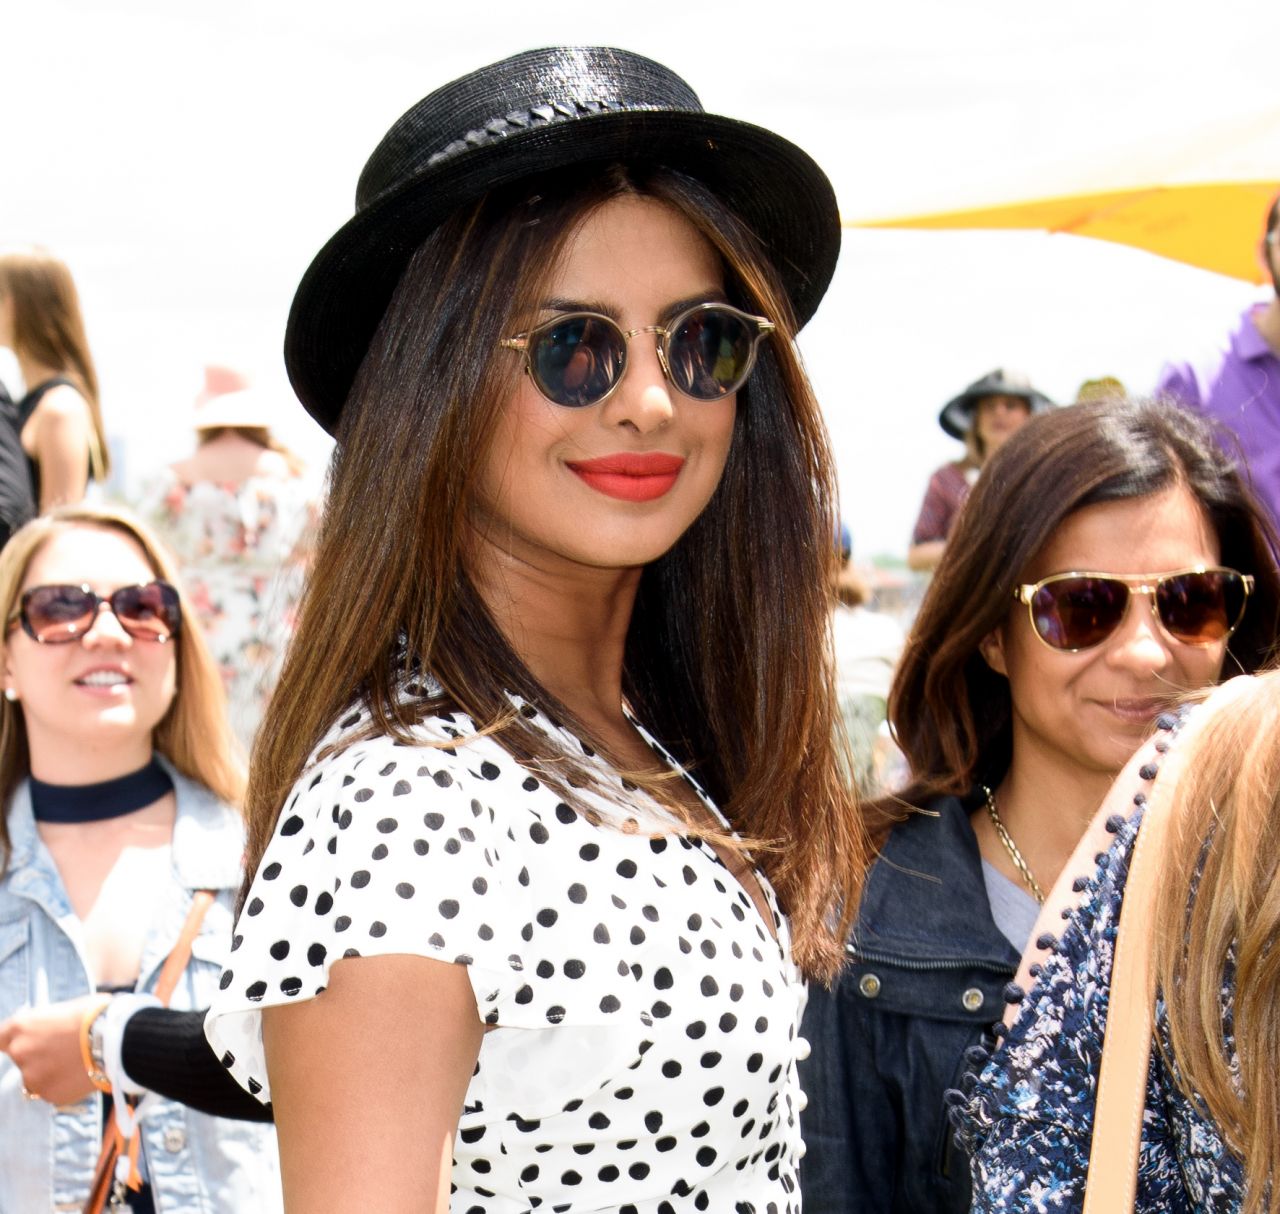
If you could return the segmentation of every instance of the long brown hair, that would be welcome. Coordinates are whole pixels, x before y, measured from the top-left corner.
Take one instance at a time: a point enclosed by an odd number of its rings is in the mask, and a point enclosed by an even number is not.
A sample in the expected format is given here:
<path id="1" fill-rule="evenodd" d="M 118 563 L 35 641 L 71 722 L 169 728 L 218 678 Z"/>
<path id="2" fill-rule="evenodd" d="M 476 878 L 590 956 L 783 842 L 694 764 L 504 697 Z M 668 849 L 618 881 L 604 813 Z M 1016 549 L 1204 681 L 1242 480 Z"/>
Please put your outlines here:
<path id="1" fill-rule="evenodd" d="M 1007 620 L 1024 571 L 1069 514 L 1092 504 L 1145 497 L 1182 483 L 1201 504 L 1219 543 L 1222 564 L 1256 578 L 1244 619 L 1230 640 L 1225 673 L 1249 673 L 1262 667 L 1276 651 L 1280 633 L 1280 577 L 1274 560 L 1277 540 L 1266 515 L 1229 454 L 1229 440 L 1202 417 L 1176 406 L 1141 400 L 1107 400 L 1074 405 L 1029 419 L 992 457 L 961 512 L 913 628 L 889 696 L 889 720 L 912 773 L 910 788 L 876 806 L 878 825 L 900 818 L 904 803 L 917 806 L 935 794 L 966 794 L 977 782 L 997 786 L 1012 760 L 1011 703 L 1007 679 L 990 668 L 978 649 L 983 639 Z"/>
<path id="2" fill-rule="evenodd" d="M 378 730 L 403 737 L 417 716 L 454 704 L 497 735 L 510 754 L 568 788 L 596 778 L 511 711 L 511 693 L 536 703 L 609 758 L 609 751 L 532 677 L 486 610 L 464 567 L 466 522 L 483 451 L 522 370 L 518 359 L 495 356 L 501 338 L 528 325 L 574 225 L 609 198 L 629 193 L 659 199 L 687 218 L 720 253 L 732 302 L 775 319 L 780 333 L 763 344 L 753 377 L 740 393 L 733 442 L 721 484 L 700 519 L 641 578 L 626 647 L 623 691 L 638 717 L 695 771 L 740 832 L 769 846 L 760 859 L 790 916 L 797 961 L 812 976 L 834 974 L 869 855 L 860 818 L 842 785 L 834 753 L 835 709 L 826 630 L 834 512 L 833 465 L 818 407 L 793 348 L 794 318 L 767 257 L 734 214 L 701 184 L 667 170 L 600 166 L 505 187 L 451 218 L 421 245 L 404 274 L 357 377 L 341 421 L 318 552 L 280 684 L 257 737 L 248 797 L 250 875 L 263 853 L 285 796 L 326 728 L 358 694 L 369 704 Z M 416 711 L 395 692 L 415 664 L 432 675 L 444 694 Z"/>
<path id="3" fill-rule="evenodd" d="M 111 469 L 100 405 L 98 379 L 89 348 L 78 295 L 70 270 L 64 263 L 42 248 L 0 251 L 0 295 L 8 296 L 13 302 L 13 337 L 15 353 L 51 368 L 73 381 L 88 405 L 98 448 L 91 456 L 91 474 L 105 477 Z"/>
<path id="4" fill-rule="evenodd" d="M 1280 892 L 1280 672 L 1272 670 L 1241 686 L 1211 717 L 1185 741 L 1187 752 L 1167 810 L 1172 816 L 1156 897 L 1155 981 L 1167 1004 L 1171 1069 L 1187 1096 L 1208 1112 L 1243 1165 L 1246 1181 L 1244 1214 L 1266 1210 L 1280 1187 Z M 1232 1067 L 1219 992 L 1228 976 L 1234 979 L 1231 1028 L 1238 1066 Z"/>
<path id="5" fill-rule="evenodd" d="M 221 677 L 207 649 L 197 621 L 184 597 L 181 601 L 182 624 L 177 640 L 177 690 L 169 709 L 153 733 L 153 747 L 185 775 L 208 788 L 226 803 L 239 806 L 244 792 L 244 771 L 228 721 Z M 32 559 L 49 541 L 68 531 L 85 527 L 115 531 L 139 544 L 155 576 L 175 585 L 179 584 L 173 563 L 161 544 L 144 525 L 124 511 L 79 505 L 62 507 L 21 527 L 0 550 L 0 618 L 11 619 Z M 16 787 L 31 771 L 21 704 L 0 698 L 0 802 L 6 809 L 0 816 L 0 874 L 7 867 L 10 845 L 7 822 L 7 807 Z"/>

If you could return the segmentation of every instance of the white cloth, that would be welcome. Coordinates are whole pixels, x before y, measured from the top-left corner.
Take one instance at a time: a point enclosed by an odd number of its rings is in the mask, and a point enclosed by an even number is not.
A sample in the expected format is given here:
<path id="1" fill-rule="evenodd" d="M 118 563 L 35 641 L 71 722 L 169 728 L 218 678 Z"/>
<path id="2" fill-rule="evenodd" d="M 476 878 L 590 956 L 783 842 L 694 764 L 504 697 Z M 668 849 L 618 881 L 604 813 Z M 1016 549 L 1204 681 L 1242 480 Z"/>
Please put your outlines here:
<path id="1" fill-rule="evenodd" d="M 312 997 L 323 990 L 332 961 L 348 955 L 410 953 L 466 965 L 481 1018 L 498 1029 L 485 1034 L 455 1142 L 453 1210 L 634 1209 L 638 1214 L 701 1209 L 799 1211 L 797 1029 L 805 995 L 773 893 L 761 879 L 779 938 L 772 938 L 750 898 L 708 845 L 680 836 L 671 817 L 601 766 L 617 802 L 581 794 L 578 808 L 593 808 L 605 820 L 594 826 L 462 716 L 432 719 L 419 728 L 423 742 L 459 740 L 451 749 L 405 746 L 385 737 L 359 742 L 309 768 L 286 803 L 237 925 L 233 954 L 206 1024 L 211 1043 L 239 1081 L 265 1100 L 270 1096 L 260 1034 L 261 1008 Z M 590 750 L 528 706 L 525 715 L 564 748 L 593 760 Z M 321 746 L 367 721 L 353 711 Z M 638 830 L 618 828 L 630 816 Z"/>
<path id="2" fill-rule="evenodd" d="M 863 695 L 873 695 L 883 700 L 887 698 L 894 671 L 904 644 L 904 634 L 901 625 L 891 617 L 862 606 L 849 607 L 839 603 L 832 613 L 832 632 L 836 666 L 837 694 L 841 701 Z"/>

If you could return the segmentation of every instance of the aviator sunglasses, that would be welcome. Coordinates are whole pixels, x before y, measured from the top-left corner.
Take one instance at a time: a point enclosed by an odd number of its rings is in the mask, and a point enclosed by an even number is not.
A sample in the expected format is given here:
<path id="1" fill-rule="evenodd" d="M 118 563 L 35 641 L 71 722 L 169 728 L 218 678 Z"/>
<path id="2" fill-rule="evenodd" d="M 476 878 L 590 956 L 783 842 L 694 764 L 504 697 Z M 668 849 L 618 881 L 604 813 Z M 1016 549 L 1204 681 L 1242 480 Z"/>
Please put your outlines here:
<path id="1" fill-rule="evenodd" d="M 1151 595 L 1153 610 L 1165 634 L 1186 645 L 1205 646 L 1224 640 L 1238 627 L 1254 584 L 1254 577 L 1226 568 L 1200 566 L 1155 576 L 1073 572 L 1052 575 L 1036 583 L 1016 586 L 1013 596 L 1027 606 L 1034 631 L 1044 644 L 1057 651 L 1075 652 L 1099 646 L 1121 626 L 1132 594 Z"/>
<path id="2" fill-rule="evenodd" d="M 525 332 L 499 342 L 502 347 L 523 352 L 527 371 L 539 392 L 551 403 L 568 408 L 588 407 L 604 400 L 615 390 L 626 369 L 628 341 L 639 334 L 656 333 L 658 358 L 666 379 L 682 394 L 705 402 L 723 399 L 741 387 L 753 369 L 760 340 L 775 329 L 773 322 L 722 303 L 711 302 L 695 305 L 672 318 L 669 323 L 624 330 L 612 318 L 593 312 L 564 313 Z"/>
<path id="3" fill-rule="evenodd" d="M 42 585 L 31 588 L 22 595 L 19 608 L 8 620 L 8 631 L 19 625 L 39 644 L 59 644 L 72 642 L 84 636 L 93 626 L 102 604 L 108 605 L 127 634 L 135 639 L 163 643 L 178 634 L 181 624 L 179 592 L 167 582 L 157 580 L 146 584 L 121 587 L 107 596 L 98 595 L 89 585 Z"/>

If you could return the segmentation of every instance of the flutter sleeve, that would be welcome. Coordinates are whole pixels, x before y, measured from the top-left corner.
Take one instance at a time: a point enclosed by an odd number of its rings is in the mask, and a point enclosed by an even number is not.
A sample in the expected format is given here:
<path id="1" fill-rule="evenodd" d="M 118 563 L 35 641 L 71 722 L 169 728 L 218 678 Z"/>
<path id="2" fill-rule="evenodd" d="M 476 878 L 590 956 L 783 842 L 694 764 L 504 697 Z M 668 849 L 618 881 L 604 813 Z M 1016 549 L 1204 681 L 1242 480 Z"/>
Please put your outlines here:
<path id="1" fill-rule="evenodd" d="M 240 1084 L 265 1102 L 270 1096 L 261 1040 L 262 1009 L 312 998 L 325 991 L 331 966 L 341 958 L 408 953 L 467 967 L 481 1019 L 494 1024 L 519 985 L 520 948 L 512 927 L 523 920 L 503 907 L 520 880 L 507 872 L 492 809 L 471 795 L 468 750 L 409 745 L 382 736 L 353 746 L 307 771 L 285 803 L 234 930 L 230 958 L 205 1026 L 213 1049 Z"/>

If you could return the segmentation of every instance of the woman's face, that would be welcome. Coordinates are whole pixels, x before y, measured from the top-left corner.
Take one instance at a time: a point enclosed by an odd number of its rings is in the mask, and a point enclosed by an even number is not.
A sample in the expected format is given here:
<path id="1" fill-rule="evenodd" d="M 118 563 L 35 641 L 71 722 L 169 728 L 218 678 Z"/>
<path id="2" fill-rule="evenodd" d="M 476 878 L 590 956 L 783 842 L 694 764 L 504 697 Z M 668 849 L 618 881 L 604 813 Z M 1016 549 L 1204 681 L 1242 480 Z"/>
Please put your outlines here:
<path id="1" fill-rule="evenodd" d="M 19 626 L 6 635 L 3 687 L 16 691 L 26 727 L 33 771 L 73 774 L 81 754 L 117 749 L 123 762 L 144 762 L 150 753 L 152 732 L 168 710 L 176 690 L 176 644 L 135 639 L 126 633 L 109 607 L 101 606 L 91 629 L 77 640 L 60 644 L 39 644 Z M 42 585 L 87 585 L 104 597 L 120 587 L 151 582 L 156 576 L 138 542 L 114 529 L 85 525 L 58 532 L 32 558 L 21 591 Z"/>
<path id="2" fill-rule="evenodd" d="M 1029 402 L 1021 396 L 1002 394 L 994 394 L 979 398 L 974 409 L 974 427 L 985 457 L 989 457 L 1026 422 L 1030 414 Z"/>
<path id="3" fill-rule="evenodd" d="M 571 409 L 548 402 L 525 374 L 501 416 L 482 468 L 474 521 L 485 544 L 549 572 L 573 567 L 620 568 L 644 565 L 666 552 L 700 514 L 718 485 L 731 444 L 737 395 L 709 402 L 684 396 L 663 376 L 654 335 L 641 332 L 629 340 L 625 373 L 612 394 L 595 405 Z M 691 304 L 725 298 L 719 258 L 683 216 L 653 200 L 624 195 L 593 211 L 568 241 L 548 293 L 531 326 L 568 311 L 595 311 L 612 317 L 624 331 L 663 323 Z M 651 476 L 622 475 L 599 461 L 629 459 L 634 472 L 636 456 L 651 457 Z M 499 357 L 521 357 L 504 350 Z"/>
<path id="4" fill-rule="evenodd" d="M 1051 649 L 1035 634 L 1026 605 L 1015 603 L 1004 626 L 985 639 L 981 650 L 990 666 L 1008 677 L 1012 701 L 1014 760 L 1031 750 L 1092 772 L 1116 773 L 1150 731 L 1152 722 L 1173 695 L 1215 683 L 1220 677 L 1226 645 L 1193 646 L 1174 639 L 1158 624 L 1150 595 L 1131 595 L 1122 624 L 1097 647 L 1074 653 Z M 1075 571 L 1154 575 L 1220 562 L 1220 547 L 1204 510 L 1185 487 L 1179 486 L 1147 497 L 1088 506 L 1067 517 L 1020 579 L 1031 584 L 1053 574 Z"/>

